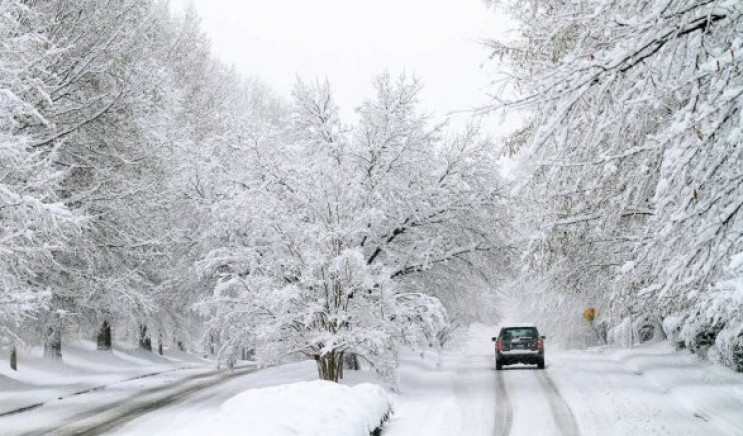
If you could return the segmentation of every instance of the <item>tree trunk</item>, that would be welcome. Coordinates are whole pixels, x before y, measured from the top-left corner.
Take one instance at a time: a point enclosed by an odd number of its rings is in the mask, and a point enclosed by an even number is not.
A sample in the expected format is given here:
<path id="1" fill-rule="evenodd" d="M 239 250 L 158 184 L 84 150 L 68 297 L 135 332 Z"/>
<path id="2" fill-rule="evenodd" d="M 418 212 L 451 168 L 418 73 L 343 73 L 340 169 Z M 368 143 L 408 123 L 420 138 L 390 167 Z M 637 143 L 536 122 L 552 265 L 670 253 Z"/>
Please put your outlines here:
<path id="1" fill-rule="evenodd" d="M 360 365 L 357 354 L 348 352 L 350 353 L 344 353 L 343 361 L 344 369 L 353 370 L 355 371 L 360 370 Z"/>
<path id="2" fill-rule="evenodd" d="M 97 350 L 104 351 L 112 351 L 112 336 L 111 327 L 110 323 L 106 320 L 104 320 L 98 332 L 97 337 Z"/>
<path id="3" fill-rule="evenodd" d="M 15 346 L 13 346 L 10 355 L 10 368 L 13 370 L 17 370 L 17 351 Z"/>
<path id="4" fill-rule="evenodd" d="M 163 355 L 163 337 L 162 332 L 159 332 L 158 339 L 158 353 L 159 355 Z"/>
<path id="5" fill-rule="evenodd" d="M 344 376 L 344 353 L 340 353 L 339 357 L 338 358 L 340 363 L 338 366 L 338 380 L 342 380 Z"/>
<path id="6" fill-rule="evenodd" d="M 140 323 L 139 330 L 139 348 L 152 352 L 152 342 L 146 325 Z"/>
<path id="7" fill-rule="evenodd" d="M 318 375 L 319 379 L 323 379 L 323 375 L 322 366 L 320 362 L 320 356 L 315 355 L 314 358 L 316 361 L 316 363 L 318 371 Z"/>
<path id="8" fill-rule="evenodd" d="M 606 331 L 604 330 L 600 330 L 600 328 L 596 326 L 595 322 L 589 320 L 589 324 L 596 336 L 598 342 L 603 345 L 607 345 L 608 341 L 607 342 Z"/>
<path id="9" fill-rule="evenodd" d="M 320 356 L 314 356 L 318 366 L 318 371 L 321 379 L 328 381 L 338 382 L 341 373 L 342 359 L 342 353 L 338 353 L 334 351 Z"/>
<path id="10" fill-rule="evenodd" d="M 216 355 L 216 340 L 214 335 L 210 333 L 209 338 L 209 353 L 212 357 Z"/>
<path id="11" fill-rule="evenodd" d="M 44 350 L 43 354 L 45 359 L 54 360 L 62 360 L 62 320 L 60 314 L 52 314 L 46 324 L 44 334 Z"/>

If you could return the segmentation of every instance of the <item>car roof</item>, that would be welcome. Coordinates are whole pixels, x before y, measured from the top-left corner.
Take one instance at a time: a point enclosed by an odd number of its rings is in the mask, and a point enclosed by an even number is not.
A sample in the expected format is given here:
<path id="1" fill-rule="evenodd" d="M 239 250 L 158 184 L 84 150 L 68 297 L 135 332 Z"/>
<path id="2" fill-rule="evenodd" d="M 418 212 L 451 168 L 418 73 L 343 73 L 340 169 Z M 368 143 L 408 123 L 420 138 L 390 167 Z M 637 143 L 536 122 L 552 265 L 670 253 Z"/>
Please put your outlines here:
<path id="1" fill-rule="evenodd" d="M 513 323 L 515 324 L 503 325 L 502 324 L 501 329 L 520 328 L 537 328 L 535 327 L 537 326 L 532 323 Z"/>

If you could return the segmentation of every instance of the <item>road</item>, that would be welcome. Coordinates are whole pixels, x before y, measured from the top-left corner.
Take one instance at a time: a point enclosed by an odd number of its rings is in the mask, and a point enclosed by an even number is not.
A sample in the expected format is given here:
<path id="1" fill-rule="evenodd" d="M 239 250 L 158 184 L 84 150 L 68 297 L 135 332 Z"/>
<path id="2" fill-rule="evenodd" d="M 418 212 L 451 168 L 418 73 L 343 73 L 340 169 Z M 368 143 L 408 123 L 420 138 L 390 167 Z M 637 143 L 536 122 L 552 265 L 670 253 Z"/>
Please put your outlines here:
<path id="1" fill-rule="evenodd" d="M 104 434 L 128 422 L 157 409 L 177 403 L 197 393 L 229 383 L 255 371 L 254 366 L 236 368 L 233 372 L 208 368 L 192 369 L 180 372 L 168 372 L 145 379 L 135 379 L 97 389 L 78 395 L 74 395 L 44 404 L 27 411 L 0 417 L 0 427 L 3 435 L 91 435 Z"/>
<path id="2" fill-rule="evenodd" d="M 498 398 L 496 410 L 496 427 L 493 433 L 498 436 L 507 436 L 511 434 L 527 434 L 535 428 L 542 429 L 550 429 L 552 433 L 556 433 L 565 436 L 579 436 L 580 432 L 575 418 L 569 406 L 556 387 L 549 374 L 549 370 L 536 370 L 530 367 L 520 366 L 506 369 L 497 373 L 496 380 L 496 397 Z M 514 414 L 518 417 L 514 425 Z"/>
<path id="3" fill-rule="evenodd" d="M 55 426 L 54 433 L 59 434 L 73 434 L 90 436 L 107 434 L 138 418 L 170 406 L 174 406 L 189 399 L 194 395 L 219 388 L 224 384 L 254 371 L 254 368 L 242 368 L 231 372 L 221 371 L 188 378 L 167 386 L 149 389 L 142 392 L 135 398 L 130 399 L 123 403 L 117 403 L 115 407 L 103 406 L 87 411 L 82 412 L 61 426 Z M 40 436 L 49 432 L 43 431 L 35 434 Z"/>
<path id="4" fill-rule="evenodd" d="M 168 372 L 158 376 L 115 384 L 80 395 L 75 395 L 45 404 L 27 411 L 0 417 L 0 432 L 1 436 L 72 435 L 114 435 L 169 434 L 169 427 L 174 424 L 181 424 L 200 415 L 213 415 L 226 400 L 246 390 L 290 382 L 312 380 L 318 377 L 315 366 L 307 362 L 264 369 L 257 371 L 251 366 L 236 368 L 233 372 L 209 368 L 191 369 L 180 372 Z"/>
<path id="5" fill-rule="evenodd" d="M 224 402 L 238 394 L 247 390 L 300 381 L 316 380 L 317 372 L 314 362 L 303 362 L 262 369 L 230 380 L 224 383 L 200 390 L 178 400 L 177 402 L 165 405 L 150 413 L 139 415 L 128 421 L 123 425 L 119 425 L 111 432 L 106 434 L 117 435 L 169 435 L 183 432 L 183 423 L 196 422 L 203 418 L 212 419 Z"/>
<path id="6" fill-rule="evenodd" d="M 419 355 L 404 355 L 401 367 L 400 396 L 395 406 L 395 413 L 386 428 L 385 436 L 455 436 L 459 435 L 512 436 L 643 435 L 691 436 L 696 435 L 743 435 L 743 375 L 699 360 L 691 354 L 675 352 L 669 344 L 648 345 L 629 350 L 607 348 L 588 351 L 564 351 L 547 348 L 547 368 L 543 370 L 524 365 L 507 366 L 501 371 L 495 371 L 491 337 L 493 329 L 480 326 L 471 329 L 460 341 L 460 346 L 444 354 L 439 366 L 432 358 L 421 359 Z"/>
<path id="7" fill-rule="evenodd" d="M 490 338 L 492 327 L 472 327 L 458 339 L 459 343 L 441 355 L 433 353 L 403 353 L 393 401 L 394 412 L 384 429 L 383 436 L 528 436 L 629 435 L 648 436 L 743 435 L 743 375 L 699 360 L 687 353 L 676 352 L 667 344 L 651 345 L 630 350 L 602 349 L 587 351 L 560 351 L 547 347 L 547 367 L 543 371 L 529 366 L 510 366 L 496 372 Z M 203 369 L 179 374 L 171 373 L 158 378 L 131 381 L 48 404 L 26 412 L 0 418 L 0 433 L 4 435 L 36 435 L 107 434 L 122 435 L 159 434 L 168 435 L 193 419 L 211 419 L 224 401 L 245 390 L 317 378 L 313 362 L 303 362 L 256 371 L 246 368 L 233 373 Z"/>

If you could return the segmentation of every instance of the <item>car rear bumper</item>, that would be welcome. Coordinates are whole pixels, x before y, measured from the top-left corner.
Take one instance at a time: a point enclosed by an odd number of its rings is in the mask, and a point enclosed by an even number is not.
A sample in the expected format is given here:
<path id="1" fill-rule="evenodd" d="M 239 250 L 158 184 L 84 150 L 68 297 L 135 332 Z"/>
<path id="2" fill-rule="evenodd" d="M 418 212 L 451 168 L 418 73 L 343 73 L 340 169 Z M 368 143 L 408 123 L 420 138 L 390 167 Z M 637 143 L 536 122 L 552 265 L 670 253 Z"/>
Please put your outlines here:
<path id="1" fill-rule="evenodd" d="M 544 353 L 539 351 L 523 350 L 516 350 L 514 351 L 501 351 L 496 354 L 496 361 L 502 365 L 509 365 L 518 363 L 529 364 L 537 364 L 544 361 Z"/>
<path id="2" fill-rule="evenodd" d="M 542 353 L 536 350 L 511 350 L 509 351 L 501 351 L 500 350 L 499 355 L 504 356 L 508 356 L 531 355 L 529 356 L 538 355 Z"/>

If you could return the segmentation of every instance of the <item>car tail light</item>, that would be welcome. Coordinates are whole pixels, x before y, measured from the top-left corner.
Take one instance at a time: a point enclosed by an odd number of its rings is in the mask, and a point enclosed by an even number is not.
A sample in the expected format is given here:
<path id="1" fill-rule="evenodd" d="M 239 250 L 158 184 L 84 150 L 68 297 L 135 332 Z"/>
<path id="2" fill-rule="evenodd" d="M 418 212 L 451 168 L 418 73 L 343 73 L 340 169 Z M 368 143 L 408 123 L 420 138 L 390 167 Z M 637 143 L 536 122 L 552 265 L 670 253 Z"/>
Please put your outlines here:
<path id="1" fill-rule="evenodd" d="M 536 344 L 536 349 L 539 351 L 543 350 L 543 340 L 541 339 L 537 339 Z"/>
<path id="2" fill-rule="evenodd" d="M 496 346 L 498 351 L 503 351 L 504 349 L 504 345 L 503 341 L 499 340 L 497 341 L 496 342 Z"/>

